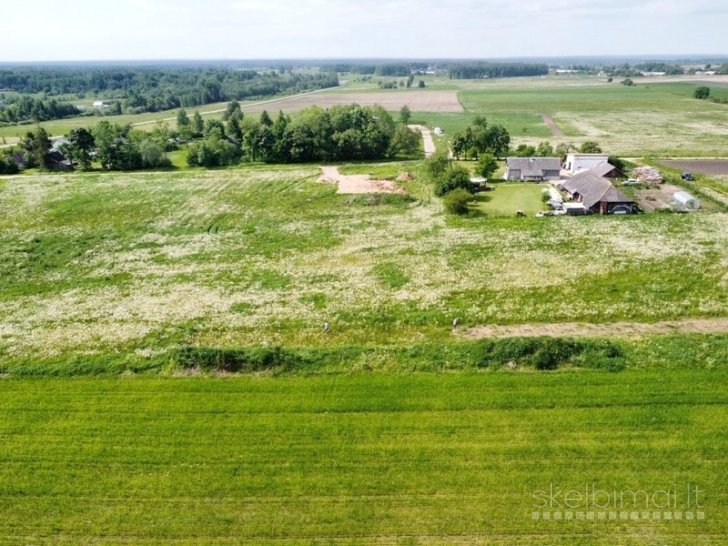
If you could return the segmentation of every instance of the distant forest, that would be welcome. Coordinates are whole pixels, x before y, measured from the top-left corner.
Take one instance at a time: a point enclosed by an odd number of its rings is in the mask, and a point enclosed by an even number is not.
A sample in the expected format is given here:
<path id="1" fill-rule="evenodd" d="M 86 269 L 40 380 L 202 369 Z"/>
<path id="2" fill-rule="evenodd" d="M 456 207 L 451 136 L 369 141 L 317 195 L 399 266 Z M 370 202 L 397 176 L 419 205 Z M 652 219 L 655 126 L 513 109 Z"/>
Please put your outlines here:
<path id="1" fill-rule="evenodd" d="M 498 78 L 547 75 L 549 71 L 548 65 L 541 63 L 501 62 L 482 62 L 478 61 L 464 62 L 439 61 L 431 64 L 424 62 L 397 62 L 378 64 L 338 63 L 331 67 L 338 72 L 389 77 L 407 77 L 413 74 L 421 74 L 429 70 L 439 73 L 447 73 L 451 79 L 461 79 Z"/>
<path id="2" fill-rule="evenodd" d="M 544 63 L 502 63 L 472 62 L 455 64 L 449 67 L 448 74 L 451 79 L 504 78 L 549 75 L 549 66 Z"/>
<path id="3" fill-rule="evenodd" d="M 19 123 L 25 121 L 43 121 L 76 115 L 80 113 L 74 106 L 62 106 L 51 97 L 73 95 L 79 99 L 90 98 L 108 101 L 114 114 L 137 114 L 237 100 L 255 100 L 286 93 L 295 93 L 339 86 L 338 78 L 335 72 L 298 72 L 282 70 L 263 71 L 210 68 L 149 68 L 145 67 L 127 68 L 27 68 L 0 69 L 0 89 L 21 94 L 21 96 L 7 94 L 0 102 L 0 123 Z M 29 96 L 40 94 L 41 98 Z"/>

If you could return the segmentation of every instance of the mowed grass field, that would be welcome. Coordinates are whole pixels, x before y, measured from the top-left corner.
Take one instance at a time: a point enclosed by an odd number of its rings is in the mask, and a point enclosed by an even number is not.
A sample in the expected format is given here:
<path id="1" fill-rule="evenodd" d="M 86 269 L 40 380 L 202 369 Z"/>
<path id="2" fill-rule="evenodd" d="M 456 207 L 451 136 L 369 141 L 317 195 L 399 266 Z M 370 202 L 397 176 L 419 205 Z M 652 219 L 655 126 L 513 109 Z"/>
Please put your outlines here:
<path id="1" fill-rule="evenodd" d="M 498 183 L 490 185 L 495 186 L 495 190 L 481 193 L 476 196 L 477 205 L 476 209 L 490 216 L 513 216 L 519 211 L 531 215 L 546 208 L 542 200 L 542 190 L 550 186 L 543 184 L 518 184 Z"/>
<path id="2" fill-rule="evenodd" d="M 356 374 L 314 378 L 154 379 L 0 380 L 0 545 L 98 545 L 367 544 L 642 545 L 722 544 L 728 531 L 728 508 L 725 422 L 728 417 L 728 375 L 722 370 L 532 374 L 508 373 L 437 375 Z M 677 491 L 675 519 L 643 519 L 644 499 L 620 498 L 617 519 L 588 519 L 534 520 L 532 513 L 545 511 L 534 494 L 554 487 L 554 491 L 585 490 L 586 485 L 610 491 Z M 688 507 L 687 488 L 698 487 L 700 508 Z"/>

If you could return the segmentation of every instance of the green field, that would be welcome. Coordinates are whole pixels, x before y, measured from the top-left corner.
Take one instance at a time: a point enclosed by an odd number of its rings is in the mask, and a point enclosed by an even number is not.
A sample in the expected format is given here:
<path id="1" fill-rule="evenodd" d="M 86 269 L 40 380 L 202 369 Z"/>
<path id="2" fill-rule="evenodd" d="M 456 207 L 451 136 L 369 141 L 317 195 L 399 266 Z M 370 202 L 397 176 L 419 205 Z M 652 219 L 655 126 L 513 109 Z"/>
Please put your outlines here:
<path id="1" fill-rule="evenodd" d="M 726 472 L 728 377 L 723 369 L 710 371 L 527 374 L 401 375 L 366 374 L 314 378 L 162 379 L 94 379 L 8 380 L 0 382 L 0 511 L 0 544 L 53 545 L 189 544 L 206 545 L 259 544 L 444 544 L 648 545 L 721 544 L 728 532 L 728 496 L 725 491 Z M 534 521 L 535 492 L 550 489 L 583 491 L 587 483 L 608 490 L 679 491 L 678 507 L 683 520 L 608 520 L 590 520 Z M 687 509 L 687 486 L 699 488 L 700 509 Z M 642 496 L 636 509 L 628 493 L 620 507 L 643 514 Z"/>

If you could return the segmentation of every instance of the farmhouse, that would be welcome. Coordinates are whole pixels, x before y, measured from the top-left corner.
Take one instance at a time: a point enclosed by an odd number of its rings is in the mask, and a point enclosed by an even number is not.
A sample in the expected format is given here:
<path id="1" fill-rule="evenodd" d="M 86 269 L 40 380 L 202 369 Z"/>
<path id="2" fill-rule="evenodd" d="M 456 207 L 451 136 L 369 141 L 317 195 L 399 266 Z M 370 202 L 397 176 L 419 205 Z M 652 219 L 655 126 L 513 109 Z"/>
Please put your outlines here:
<path id="1" fill-rule="evenodd" d="M 60 151 L 51 150 L 46 156 L 49 169 L 60 170 L 73 170 L 74 166 L 71 160 L 70 160 L 64 155 Z"/>
<path id="2" fill-rule="evenodd" d="M 541 157 L 533 158 L 512 157 L 507 159 L 506 164 L 506 170 L 504 176 L 505 180 L 535 181 L 552 180 L 560 180 L 561 163 L 559 158 L 545 158 Z"/>
<path id="3" fill-rule="evenodd" d="M 93 107 L 99 109 L 108 108 L 108 106 L 105 102 L 101 101 L 94 101 L 93 103 Z"/>
<path id="4" fill-rule="evenodd" d="M 572 174 L 576 174 L 580 172 L 596 168 L 602 164 L 608 162 L 608 155 L 604 154 L 587 154 L 574 153 L 568 154 L 563 167 Z"/>
<path id="5" fill-rule="evenodd" d="M 622 193 L 608 180 L 592 171 L 586 171 L 572 177 L 564 182 L 561 186 L 573 200 L 577 201 L 583 205 L 585 209 L 593 213 L 604 214 L 624 214 L 636 212 L 636 207 L 633 201 Z"/>

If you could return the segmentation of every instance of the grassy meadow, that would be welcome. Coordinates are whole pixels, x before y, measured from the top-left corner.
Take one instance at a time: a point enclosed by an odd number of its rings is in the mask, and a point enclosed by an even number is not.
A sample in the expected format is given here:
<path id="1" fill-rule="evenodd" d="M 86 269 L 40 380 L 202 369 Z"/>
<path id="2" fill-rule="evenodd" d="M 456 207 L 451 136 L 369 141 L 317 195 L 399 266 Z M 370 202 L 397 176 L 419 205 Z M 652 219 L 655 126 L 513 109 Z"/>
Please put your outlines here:
<path id="1" fill-rule="evenodd" d="M 27 175 L 4 179 L 0 188 L 0 270 L 1 274 L 0 349 L 4 366 L 111 357 L 138 363 L 185 345 L 220 347 L 273 345 L 305 347 L 403 344 L 451 341 L 450 323 L 457 316 L 462 325 L 573 322 L 655 321 L 693 317 L 723 317 L 728 303 L 728 218 L 725 214 L 647 215 L 635 217 L 515 218 L 512 197 L 507 193 L 517 187 L 501 183 L 482 205 L 484 214 L 466 218 L 447 217 L 428 186 L 416 180 L 405 184 L 411 195 L 350 196 L 337 194 L 335 186 L 315 182 L 321 171 L 315 166 L 275 167 L 262 166 L 225 170 L 122 174 Z M 387 165 L 371 170 L 376 175 L 395 175 L 399 168 Z M 532 205 L 540 208 L 540 188 L 533 185 Z M 369 166 L 351 166 L 343 172 L 360 172 Z M 399 165 L 418 174 L 417 164 Z M 329 336 L 322 331 L 325 321 L 332 325 Z"/>

